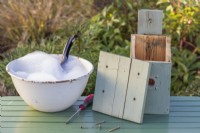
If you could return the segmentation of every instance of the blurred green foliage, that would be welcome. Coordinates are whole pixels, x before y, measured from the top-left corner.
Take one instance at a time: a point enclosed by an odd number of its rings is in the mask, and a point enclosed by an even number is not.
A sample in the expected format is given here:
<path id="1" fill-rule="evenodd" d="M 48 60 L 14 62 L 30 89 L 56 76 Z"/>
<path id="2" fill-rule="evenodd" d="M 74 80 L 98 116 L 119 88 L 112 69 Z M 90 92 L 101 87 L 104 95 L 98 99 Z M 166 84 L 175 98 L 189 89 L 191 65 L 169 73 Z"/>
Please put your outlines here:
<path id="1" fill-rule="evenodd" d="M 200 63 L 198 60 L 198 59 L 197 55 L 192 53 L 191 51 L 187 50 L 178 50 L 177 48 L 173 48 L 172 51 L 173 54 L 172 63 L 173 61 L 172 77 L 171 83 L 172 89 L 171 93 L 174 95 L 178 94 L 181 92 L 183 93 L 184 89 L 186 91 L 191 85 L 191 84 L 195 83 L 196 85 L 197 81 L 200 81 L 200 75 L 197 73 L 199 68 L 200 68 Z M 198 91 L 198 86 L 196 86 L 196 91 Z M 194 94 L 196 94 L 196 92 L 191 93 Z"/>
<path id="2" fill-rule="evenodd" d="M 130 46 L 130 40 L 131 34 L 136 34 L 137 32 L 137 18 L 138 10 L 142 8 L 152 7 L 156 7 L 155 0 L 151 1 L 148 1 L 148 4 L 143 1 L 127 0 L 128 1 L 115 0 L 111 5 L 104 8 L 100 13 L 93 17 L 90 21 L 90 26 L 88 30 L 92 31 L 93 33 L 93 38 L 91 38 L 101 44 L 101 50 L 107 51 L 115 53 L 122 55 L 129 56 Z"/>
<path id="3" fill-rule="evenodd" d="M 198 1 L 194 0 L 160 0 L 156 3 L 162 8 L 163 8 L 164 13 L 163 26 L 164 33 L 170 35 L 172 39 L 172 59 L 173 63 L 172 76 L 171 91 L 173 95 L 199 95 L 199 92 L 200 88 L 198 84 L 200 84 L 200 72 L 199 74 L 200 68 L 200 35 L 199 37 L 200 31 L 200 4 Z M 187 93 L 190 92 L 190 94 Z"/>
<path id="4" fill-rule="evenodd" d="M 194 0 L 181 0 L 178 2 L 173 1 L 159 0 L 158 3 L 162 7 L 166 7 L 164 10 L 164 17 L 163 24 L 164 32 L 167 34 L 171 35 L 172 39 L 172 44 L 178 48 L 181 49 L 187 49 L 194 52 L 195 54 L 197 51 L 198 55 L 200 51 L 200 35 L 199 37 L 200 31 L 200 3 Z"/>

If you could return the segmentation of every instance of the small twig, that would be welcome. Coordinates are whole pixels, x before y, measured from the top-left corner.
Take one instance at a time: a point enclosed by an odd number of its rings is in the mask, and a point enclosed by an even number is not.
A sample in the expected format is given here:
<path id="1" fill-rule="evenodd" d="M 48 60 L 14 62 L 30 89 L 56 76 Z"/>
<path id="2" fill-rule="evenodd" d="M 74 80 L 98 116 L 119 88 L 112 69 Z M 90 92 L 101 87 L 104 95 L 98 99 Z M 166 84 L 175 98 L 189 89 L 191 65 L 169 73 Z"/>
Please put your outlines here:
<path id="1" fill-rule="evenodd" d="M 121 128 L 120 127 L 120 126 L 113 128 L 107 131 L 111 132 L 114 131 Z"/>
<path id="2" fill-rule="evenodd" d="M 94 125 L 99 125 L 103 123 L 105 123 L 105 121 L 100 121 L 102 122 L 98 122 Z"/>

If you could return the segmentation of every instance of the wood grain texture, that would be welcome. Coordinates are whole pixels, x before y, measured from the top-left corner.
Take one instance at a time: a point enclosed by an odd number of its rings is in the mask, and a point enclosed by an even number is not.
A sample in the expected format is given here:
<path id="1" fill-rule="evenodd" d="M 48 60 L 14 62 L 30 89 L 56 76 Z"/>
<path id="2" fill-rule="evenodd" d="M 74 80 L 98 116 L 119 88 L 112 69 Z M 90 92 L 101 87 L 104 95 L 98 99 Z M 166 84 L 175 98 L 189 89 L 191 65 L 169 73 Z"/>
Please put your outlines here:
<path id="1" fill-rule="evenodd" d="M 107 114 L 112 114 L 113 99 L 114 99 L 116 83 L 117 79 L 117 74 L 119 62 L 119 56 L 115 56 L 114 54 L 110 54 L 102 51 L 100 53 L 98 67 L 96 82 L 95 91 L 94 95 L 93 110 L 101 112 Z"/>
<path id="2" fill-rule="evenodd" d="M 155 83 L 154 85 L 148 85 L 148 89 L 146 101 L 145 112 L 147 114 L 167 114 L 169 113 L 170 95 L 170 90 L 171 72 L 171 68 L 172 64 L 171 63 L 163 62 L 150 62 L 151 64 L 150 78 L 154 79 Z"/>
<path id="3" fill-rule="evenodd" d="M 131 55 L 129 55 L 133 58 L 134 58 L 147 61 L 164 61 L 169 62 L 171 61 L 170 38 L 166 36 L 148 35 L 143 35 L 133 34 L 131 37 Z"/>
<path id="4" fill-rule="evenodd" d="M 138 11 L 138 32 L 136 33 L 141 34 L 149 34 L 162 35 L 162 25 L 163 11 L 161 10 L 151 10 L 143 9 Z"/>
<path id="5" fill-rule="evenodd" d="M 171 62 L 171 38 L 170 37 L 166 37 L 166 54 L 165 61 L 167 62 Z"/>
<path id="6" fill-rule="evenodd" d="M 140 123 L 142 122 L 146 96 L 146 90 L 149 73 L 150 67 L 150 63 L 138 60 L 120 56 L 104 52 L 101 52 L 100 55 L 98 67 L 97 78 L 93 106 L 93 110 L 106 114 L 120 118 Z M 109 85 L 111 80 L 113 84 Z M 108 72 L 112 70 L 112 73 Z M 136 98 L 138 100 L 132 100 Z"/>
<path id="7" fill-rule="evenodd" d="M 128 80 L 130 67 L 131 59 L 126 57 L 120 56 L 101 51 L 99 61 L 97 75 L 96 83 L 94 100 L 93 105 L 93 110 L 110 115 L 120 118 L 122 118 L 124 109 L 124 105 L 126 94 Z"/>
<path id="8" fill-rule="evenodd" d="M 169 103 L 170 91 L 171 71 L 171 45 L 170 47 L 171 42 L 171 38 L 167 36 L 147 35 L 140 35 L 136 34 L 131 36 L 131 57 L 134 58 L 147 61 L 150 61 L 152 65 L 150 74 L 150 78 L 155 80 L 155 85 L 151 86 L 148 86 L 147 100 L 145 109 L 145 113 L 150 114 L 168 114 L 169 112 Z"/>
<path id="9" fill-rule="evenodd" d="M 126 97 L 127 86 L 129 78 L 129 74 L 130 70 L 131 59 L 126 57 L 119 56 L 119 66 L 117 74 L 118 76 L 117 75 L 116 89 L 114 93 L 115 93 L 115 96 L 113 100 L 112 115 L 113 116 L 120 118 L 122 118 L 124 110 L 125 99 Z"/>
<path id="10" fill-rule="evenodd" d="M 133 121 L 137 123 L 141 123 L 143 122 L 143 118 L 145 106 L 146 101 L 147 87 L 147 81 L 149 80 L 149 76 L 151 67 L 150 63 L 139 60 L 133 59 L 132 60 L 130 73 L 128 86 L 126 98 L 124 113 L 123 118 L 127 120 Z"/>

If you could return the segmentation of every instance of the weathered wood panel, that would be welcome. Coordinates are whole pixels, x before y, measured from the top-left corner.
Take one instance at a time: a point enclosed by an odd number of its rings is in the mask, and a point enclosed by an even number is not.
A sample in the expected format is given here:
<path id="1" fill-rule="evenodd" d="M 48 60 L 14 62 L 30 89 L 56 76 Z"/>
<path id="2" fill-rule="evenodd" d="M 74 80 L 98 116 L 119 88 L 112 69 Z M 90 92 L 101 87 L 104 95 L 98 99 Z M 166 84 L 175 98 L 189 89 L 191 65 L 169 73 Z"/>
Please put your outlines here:
<path id="1" fill-rule="evenodd" d="M 131 37 L 131 57 L 134 58 L 146 61 L 163 61 L 170 62 L 171 60 L 170 42 L 170 38 L 166 36 L 150 35 L 145 35 L 133 34 Z"/>
<path id="2" fill-rule="evenodd" d="M 101 51 L 99 60 L 97 76 L 96 82 L 95 93 L 94 99 L 93 110 L 110 115 L 117 117 L 122 118 L 126 93 L 127 86 L 129 75 L 130 66 L 131 60 L 130 58 L 120 56 Z"/>
<path id="3" fill-rule="evenodd" d="M 146 101 L 145 112 L 147 114 L 167 114 L 169 113 L 170 95 L 170 90 L 171 72 L 171 63 L 163 62 L 151 62 L 150 61 L 151 65 L 150 79 L 154 80 L 154 84 L 150 85 L 148 85 L 148 89 Z"/>
<path id="4" fill-rule="evenodd" d="M 94 110 L 107 114 L 112 114 L 113 101 L 115 93 L 116 88 L 117 74 L 119 62 L 119 56 L 115 56 L 114 54 L 110 54 L 105 52 L 100 52 L 98 67 L 95 90 L 94 103 L 93 110 Z"/>
<path id="5" fill-rule="evenodd" d="M 101 52 L 99 60 L 97 76 L 95 92 L 93 107 L 93 110 L 116 117 L 125 119 L 140 123 L 142 122 L 144 109 L 143 109 L 145 102 L 146 94 L 146 90 L 150 67 L 150 63 L 138 60 L 120 56 L 104 52 Z M 106 85 L 111 83 L 109 82 L 112 81 L 113 85 Z M 132 99 L 137 99 L 133 103 Z M 117 67 L 109 67 L 114 65 Z M 135 112 L 131 114 L 129 112 Z M 111 64 L 108 64 L 108 60 L 109 62 Z M 108 72 L 112 71 L 113 73 Z M 131 97 L 131 102 L 130 98 Z"/>
<path id="6" fill-rule="evenodd" d="M 162 25 L 163 11 L 161 10 L 151 10 L 143 9 L 138 11 L 138 32 L 136 33 L 141 34 L 153 34 L 162 35 Z"/>
<path id="7" fill-rule="evenodd" d="M 126 98 L 127 84 L 128 84 L 130 68 L 131 60 L 130 58 L 120 56 L 119 66 L 118 71 L 117 81 L 116 84 L 115 96 L 113 102 L 112 115 L 119 118 L 122 118 L 124 110 L 125 98 Z"/>
<path id="8" fill-rule="evenodd" d="M 124 113 L 123 118 L 125 119 L 139 123 L 142 123 L 143 121 L 144 110 L 146 101 L 146 96 L 148 83 L 146 82 L 148 81 L 151 67 L 150 63 L 134 59 L 132 59 L 132 61 L 130 73 L 128 86 L 126 98 Z"/>
<path id="9" fill-rule="evenodd" d="M 171 71 L 171 54 L 170 41 L 170 37 L 165 36 L 147 35 L 140 35 L 136 34 L 131 36 L 131 57 L 134 58 L 142 60 L 149 61 L 152 65 L 150 75 L 150 79 L 154 81 L 154 85 L 149 85 L 148 87 L 147 100 L 145 109 L 145 113 L 152 114 L 168 114 L 169 112 L 169 103 L 170 91 Z"/>

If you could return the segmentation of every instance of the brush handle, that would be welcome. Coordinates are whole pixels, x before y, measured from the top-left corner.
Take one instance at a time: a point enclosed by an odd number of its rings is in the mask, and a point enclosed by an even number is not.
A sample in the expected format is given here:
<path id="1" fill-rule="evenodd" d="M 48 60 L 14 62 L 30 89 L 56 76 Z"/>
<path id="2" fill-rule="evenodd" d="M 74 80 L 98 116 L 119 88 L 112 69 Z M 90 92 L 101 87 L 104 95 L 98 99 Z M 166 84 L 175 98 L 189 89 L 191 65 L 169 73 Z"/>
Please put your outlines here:
<path id="1" fill-rule="evenodd" d="M 62 66 L 65 62 L 67 62 L 70 50 L 73 43 L 76 39 L 78 37 L 77 33 L 76 35 L 74 35 L 68 39 L 68 40 L 63 51 L 63 55 L 61 63 Z"/>

